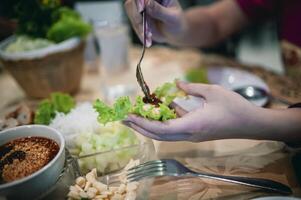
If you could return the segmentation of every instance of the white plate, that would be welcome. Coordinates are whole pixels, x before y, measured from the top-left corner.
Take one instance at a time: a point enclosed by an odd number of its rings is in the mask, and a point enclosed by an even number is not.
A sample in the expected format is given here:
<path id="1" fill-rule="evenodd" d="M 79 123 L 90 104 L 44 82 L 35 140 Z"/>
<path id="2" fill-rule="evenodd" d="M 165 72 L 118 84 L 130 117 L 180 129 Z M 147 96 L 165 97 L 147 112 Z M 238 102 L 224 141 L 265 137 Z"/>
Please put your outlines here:
<path id="1" fill-rule="evenodd" d="M 227 89 L 232 90 L 243 87 L 252 85 L 263 89 L 268 92 L 270 91 L 269 87 L 267 85 L 262 79 L 255 75 L 246 71 L 241 70 L 228 67 L 210 67 L 208 70 L 208 79 L 211 84 L 217 84 Z M 268 100 L 268 98 L 262 98 L 264 99 L 256 100 L 252 100 L 251 102 L 258 106 L 263 106 L 267 104 Z"/>

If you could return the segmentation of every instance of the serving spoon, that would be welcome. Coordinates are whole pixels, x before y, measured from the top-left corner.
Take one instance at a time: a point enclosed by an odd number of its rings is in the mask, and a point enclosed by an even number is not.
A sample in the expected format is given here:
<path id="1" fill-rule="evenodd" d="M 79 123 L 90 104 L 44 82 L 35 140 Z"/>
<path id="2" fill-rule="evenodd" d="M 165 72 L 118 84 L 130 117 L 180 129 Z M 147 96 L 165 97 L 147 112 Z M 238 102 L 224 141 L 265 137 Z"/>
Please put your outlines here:
<path id="1" fill-rule="evenodd" d="M 245 99 L 250 100 L 261 100 L 267 98 L 270 100 L 272 100 L 280 102 L 286 105 L 292 105 L 292 103 L 284 99 L 274 97 L 264 89 L 261 88 L 256 86 L 245 86 L 232 90 L 235 92 L 239 94 L 245 98 Z"/>

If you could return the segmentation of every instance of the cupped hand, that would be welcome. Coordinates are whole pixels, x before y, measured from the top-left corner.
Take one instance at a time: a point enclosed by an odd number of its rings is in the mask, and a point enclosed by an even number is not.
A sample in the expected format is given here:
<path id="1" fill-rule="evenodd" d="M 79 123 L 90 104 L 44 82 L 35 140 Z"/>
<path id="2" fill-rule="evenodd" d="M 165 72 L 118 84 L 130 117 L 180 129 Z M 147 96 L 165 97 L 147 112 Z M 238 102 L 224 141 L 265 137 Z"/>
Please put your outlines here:
<path id="1" fill-rule="evenodd" d="M 150 47 L 152 43 L 152 39 L 158 42 L 167 42 L 168 40 L 172 40 L 180 36 L 184 32 L 185 26 L 182 9 L 179 4 L 178 0 L 126 0 L 124 4 L 127 13 L 134 29 L 141 41 L 143 42 L 143 21 L 141 13 L 145 8 L 147 13 L 146 36 L 146 46 Z"/>
<path id="2" fill-rule="evenodd" d="M 153 121 L 133 115 L 130 115 L 124 122 L 124 124 L 132 128 L 145 136 L 156 140 L 165 141 L 189 141 L 196 142 L 220 139 L 235 138 L 248 138 L 247 134 L 256 123 L 257 117 L 261 108 L 255 106 L 234 92 L 227 90 L 219 86 L 202 84 L 193 84 L 178 82 L 177 86 L 189 95 L 205 98 L 204 106 L 196 109 L 188 113 L 183 112 L 183 110 L 178 107 L 175 108 L 179 116 L 179 118 L 171 120 L 165 122 Z"/>

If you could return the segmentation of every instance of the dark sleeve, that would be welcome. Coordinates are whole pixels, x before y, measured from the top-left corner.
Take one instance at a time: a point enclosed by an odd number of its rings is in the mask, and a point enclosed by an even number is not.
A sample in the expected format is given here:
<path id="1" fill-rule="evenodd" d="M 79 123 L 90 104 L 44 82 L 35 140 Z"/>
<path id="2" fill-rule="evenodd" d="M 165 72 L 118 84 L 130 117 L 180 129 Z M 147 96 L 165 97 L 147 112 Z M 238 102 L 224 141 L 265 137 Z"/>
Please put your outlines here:
<path id="1" fill-rule="evenodd" d="M 287 142 L 286 145 L 290 146 L 288 147 L 297 148 L 301 148 L 301 142 Z M 297 103 L 289 106 L 288 108 L 300 108 L 301 110 L 301 102 L 299 103 Z"/>
<path id="2" fill-rule="evenodd" d="M 297 103 L 290 106 L 287 108 L 301 108 L 301 102 L 299 103 Z"/>
<path id="3" fill-rule="evenodd" d="M 281 3 L 282 4 L 284 0 L 236 0 L 236 1 L 238 5 L 246 16 L 252 21 L 256 21 L 274 16 L 276 15 L 281 7 Z"/>

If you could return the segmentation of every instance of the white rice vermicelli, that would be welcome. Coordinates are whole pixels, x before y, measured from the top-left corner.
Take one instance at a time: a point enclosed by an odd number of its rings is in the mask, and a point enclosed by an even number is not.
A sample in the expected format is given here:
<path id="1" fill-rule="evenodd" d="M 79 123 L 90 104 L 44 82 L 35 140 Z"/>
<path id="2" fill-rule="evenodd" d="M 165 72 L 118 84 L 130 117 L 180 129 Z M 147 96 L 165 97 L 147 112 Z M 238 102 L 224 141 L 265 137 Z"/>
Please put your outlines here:
<path id="1" fill-rule="evenodd" d="M 97 122 L 97 118 L 98 114 L 97 113 L 94 109 L 91 103 L 87 102 L 79 104 L 75 107 L 77 108 L 72 109 L 70 113 L 66 114 L 62 113 L 57 113 L 56 117 L 51 121 L 50 127 L 54 128 L 61 132 L 64 136 L 68 145 L 72 145 L 72 139 L 77 135 L 81 133 L 95 133 L 100 127 L 99 123 Z"/>

